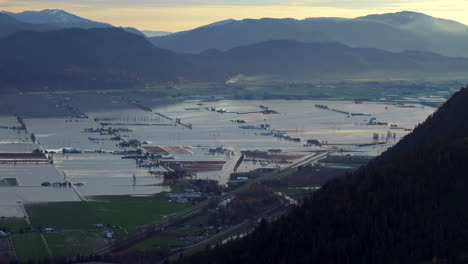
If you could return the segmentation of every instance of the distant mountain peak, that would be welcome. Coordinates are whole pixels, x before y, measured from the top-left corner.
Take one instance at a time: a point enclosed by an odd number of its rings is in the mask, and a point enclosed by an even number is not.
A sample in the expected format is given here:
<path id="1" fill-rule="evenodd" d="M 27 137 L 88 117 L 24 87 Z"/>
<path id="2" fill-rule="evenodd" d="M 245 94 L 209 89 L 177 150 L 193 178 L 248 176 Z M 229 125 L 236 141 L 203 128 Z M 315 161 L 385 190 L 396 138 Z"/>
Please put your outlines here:
<path id="1" fill-rule="evenodd" d="M 0 14 L 13 15 L 14 13 L 4 10 L 2 10 L 1 12 L 0 10 Z"/>
<path id="2" fill-rule="evenodd" d="M 468 33 L 468 26 L 458 22 L 450 20 L 433 17 L 425 14 L 411 11 L 401 11 L 401 12 L 382 14 L 375 14 L 356 18 L 355 20 L 375 22 L 384 23 L 391 26 L 396 27 L 403 29 L 412 31 L 416 33 L 422 33 L 430 31 L 446 32 L 447 33 L 457 34 L 461 33 L 466 34 Z"/>
<path id="3" fill-rule="evenodd" d="M 69 16 L 79 18 L 78 16 L 72 14 L 60 9 L 46 9 L 39 12 L 40 13 L 51 15 L 60 16 Z M 83 19 L 82 17 L 81 19 Z"/>
<path id="4" fill-rule="evenodd" d="M 0 24 L 7 25 L 13 25 L 20 24 L 22 23 L 10 15 L 10 13 L 5 11 L 1 11 L 0 14 Z"/>
<path id="5" fill-rule="evenodd" d="M 350 20 L 348 18 L 332 17 L 311 17 L 303 19 L 303 21 L 335 21 L 337 22 Z"/>
<path id="6" fill-rule="evenodd" d="M 436 19 L 436 18 L 429 16 L 425 14 L 411 11 L 400 11 L 400 12 L 381 14 L 374 14 L 356 18 L 356 19 L 361 20 L 368 20 L 384 22 L 394 25 L 402 25 L 410 23 L 418 19 L 424 18 L 425 19 Z"/>
<path id="7" fill-rule="evenodd" d="M 62 14 L 64 13 L 69 14 L 69 13 L 63 10 L 59 9 L 45 9 L 41 11 L 38 12 L 46 13 L 55 14 L 62 13 Z"/>
<path id="8" fill-rule="evenodd" d="M 412 11 L 398 11 L 400 12 L 389 13 L 387 14 L 392 15 L 409 16 L 418 16 L 431 17 L 428 15 L 423 13 Z"/>
<path id="9" fill-rule="evenodd" d="M 238 21 L 234 19 L 228 19 L 219 21 L 206 25 L 199 27 L 200 28 L 210 28 L 212 27 L 225 25 L 233 22 L 234 22 Z"/>
<path id="10" fill-rule="evenodd" d="M 1 10 L 0 15 L 4 15 L 0 19 L 0 24 L 22 24 L 22 28 L 16 27 L 16 29 L 12 28 L 3 31 L 7 35 L 14 32 L 24 30 L 26 29 L 30 31 L 38 31 L 63 28 L 80 28 L 84 29 L 101 28 L 109 28 L 114 26 L 109 24 L 90 20 L 73 14 L 61 9 L 46 9 L 39 11 L 25 11 L 18 13 L 13 13 Z M 142 36 L 144 34 L 135 28 L 124 27 L 122 29 L 131 33 Z M 2 32 L 0 29 L 0 36 L 2 36 Z M 7 19 L 9 15 L 11 19 Z"/>
<path id="11" fill-rule="evenodd" d="M 98 23 L 72 14 L 60 9 L 46 9 L 39 11 L 26 11 L 19 13 L 13 14 L 14 17 L 19 20 L 27 23 L 38 24 L 59 24 L 70 23 L 68 24 L 77 23 Z"/>

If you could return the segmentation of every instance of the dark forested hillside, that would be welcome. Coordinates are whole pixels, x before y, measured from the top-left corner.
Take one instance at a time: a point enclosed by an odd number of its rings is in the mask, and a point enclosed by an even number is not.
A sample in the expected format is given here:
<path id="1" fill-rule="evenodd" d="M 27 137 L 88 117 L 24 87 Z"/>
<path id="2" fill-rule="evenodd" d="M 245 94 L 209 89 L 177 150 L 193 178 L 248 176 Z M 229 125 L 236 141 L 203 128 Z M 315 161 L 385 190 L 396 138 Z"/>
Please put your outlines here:
<path id="1" fill-rule="evenodd" d="M 338 43 L 304 43 L 291 40 L 273 40 L 232 49 L 225 52 L 221 57 L 225 63 L 223 67 L 229 74 L 258 75 L 267 75 L 274 79 L 317 80 L 353 79 L 362 78 L 390 78 L 418 78 L 422 79 L 431 78 L 446 78 L 450 76 L 464 76 L 468 73 L 467 60 L 462 58 L 449 58 L 432 53 L 420 52 L 411 52 L 393 53 L 377 49 L 359 48 L 354 48 Z"/>
<path id="2" fill-rule="evenodd" d="M 468 86 L 457 93 L 432 116 L 396 145 L 364 168 L 342 179 L 331 182 L 287 216 L 272 224 L 262 223 L 254 233 L 233 243 L 180 260 L 178 263 L 341 263 L 434 263 L 466 263 L 468 257 L 468 164 Z"/>
<path id="3" fill-rule="evenodd" d="M 0 37 L 2 37 L 7 36 L 20 31 L 45 31 L 57 29 L 57 27 L 53 25 L 49 25 L 39 24 L 35 25 L 27 23 L 25 23 L 16 19 L 10 15 L 5 13 L 0 13 Z"/>
<path id="4" fill-rule="evenodd" d="M 50 89 L 107 89 L 141 87 L 158 83 L 203 82 L 225 82 L 231 78 L 240 75 L 278 81 L 290 80 L 321 81 L 367 78 L 372 79 L 404 79 L 431 80 L 460 78 L 468 74 L 468 58 L 450 58 L 431 53 L 413 52 L 393 53 L 375 49 L 358 49 L 335 43 L 304 43 L 288 40 L 269 41 L 247 46 L 240 47 L 224 52 L 213 50 L 197 55 L 175 53 L 155 47 L 145 38 L 116 28 L 102 29 L 66 29 L 44 32 L 20 32 L 0 40 L 0 89 L 15 89 L 40 91 Z"/>
<path id="5" fill-rule="evenodd" d="M 121 29 L 112 28 L 104 29 L 71 29 L 43 32 L 21 32 L 0 40 L 0 86 L 26 89 L 31 90 L 38 90 L 49 87 L 55 89 L 80 89 L 107 88 L 143 86 L 146 82 L 157 81 L 163 82 L 176 80 L 178 76 L 185 76 L 189 78 L 197 71 L 183 71 L 182 65 L 187 69 L 191 66 L 183 57 L 169 51 L 157 48 L 150 44 L 144 37 L 128 33 Z"/>

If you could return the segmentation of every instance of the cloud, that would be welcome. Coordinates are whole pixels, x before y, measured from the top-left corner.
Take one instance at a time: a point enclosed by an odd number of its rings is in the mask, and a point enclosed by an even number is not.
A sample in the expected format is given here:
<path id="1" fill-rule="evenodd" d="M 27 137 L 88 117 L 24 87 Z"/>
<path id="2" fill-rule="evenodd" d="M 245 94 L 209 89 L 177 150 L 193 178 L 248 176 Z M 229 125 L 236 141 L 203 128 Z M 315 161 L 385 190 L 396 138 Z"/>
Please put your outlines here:
<path id="1" fill-rule="evenodd" d="M 68 11 L 87 18 L 120 26 L 132 26 L 140 29 L 174 31 L 187 30 L 210 23 L 230 18 L 238 19 L 249 18 L 274 17 L 281 18 L 290 17 L 300 19 L 308 17 L 319 17 L 328 16 L 349 18 L 374 13 L 382 13 L 409 10 L 420 12 L 435 16 L 459 21 L 468 24 L 468 18 L 465 13 L 468 8 L 467 0 L 327 0 L 220 0 L 216 1 L 210 0 L 0 0 L 0 9 L 16 12 L 27 10 L 39 10 L 49 8 L 55 8 L 64 9 Z"/>
<path id="2" fill-rule="evenodd" d="M 9 0 L 0 0 L 0 9 L 7 10 L 11 12 L 19 12 L 27 10 L 32 10 L 55 9 L 65 9 L 70 11 L 75 10 L 81 10 L 88 7 L 79 1 L 70 1 L 66 2 L 62 1 L 55 1 L 51 0 L 45 1 L 29 1 L 17 0 L 13 1 Z"/>
<path id="3" fill-rule="evenodd" d="M 215 1 L 211 0 L 67 0 L 0 0 L 0 6 L 20 6 L 57 5 L 64 6 L 68 4 L 78 6 L 85 6 L 90 8 L 115 7 L 119 8 L 124 7 L 130 8 L 147 7 L 178 7 L 201 6 L 310 6 L 321 7 L 325 6 L 339 8 L 366 9 L 386 9 L 400 5 L 408 5 L 421 7 L 429 3 L 434 6 L 455 4 L 457 6 L 461 5 L 466 8 L 467 6 L 467 0 L 435 0 L 431 1 L 423 0 L 336 0 L 219 0 Z"/>
<path id="4" fill-rule="evenodd" d="M 91 12 L 86 12 L 89 18 L 105 21 L 112 21 L 117 25 L 127 25 L 133 21 L 138 21 L 137 27 L 143 29 L 148 29 L 174 31 L 185 30 L 230 18 L 236 19 L 269 17 L 280 18 L 284 18 L 293 17 L 299 19 L 320 16 L 329 16 L 352 17 L 369 14 L 373 10 L 352 10 L 329 7 L 289 6 L 193 6 L 191 7 L 148 8 L 112 8 Z"/>

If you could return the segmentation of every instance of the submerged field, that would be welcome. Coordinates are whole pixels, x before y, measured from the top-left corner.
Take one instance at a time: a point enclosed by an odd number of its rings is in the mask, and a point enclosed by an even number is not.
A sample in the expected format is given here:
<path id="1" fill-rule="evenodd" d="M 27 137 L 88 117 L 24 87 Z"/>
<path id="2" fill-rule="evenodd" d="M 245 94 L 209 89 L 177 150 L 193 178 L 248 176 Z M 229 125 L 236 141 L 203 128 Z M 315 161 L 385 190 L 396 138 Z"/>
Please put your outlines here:
<path id="1" fill-rule="evenodd" d="M 309 159 L 318 153 L 328 152 L 337 155 L 375 156 L 391 146 L 434 111 L 432 107 L 416 104 L 319 100 L 226 100 L 210 97 L 176 98 L 169 99 L 151 95 L 106 92 L 102 94 L 76 93 L 28 95 L 16 97 L 11 101 L 10 112 L 6 111 L 0 118 L 0 153 L 30 153 L 35 150 L 45 152 L 53 162 L 49 164 L 9 162 L 0 164 L 0 216 L 17 218 L 0 219 L 0 229 L 13 230 L 11 237 L 18 260 L 39 259 L 48 256 L 46 244 L 54 256 L 72 257 L 93 252 L 116 240 L 138 233 L 145 226 L 163 221 L 170 216 L 191 208 L 214 194 L 202 194 L 196 199 L 175 198 L 171 202 L 167 194 L 175 196 L 197 191 L 201 186 L 195 186 L 187 181 L 169 180 L 164 176 L 168 172 L 191 170 L 188 180 L 208 179 L 224 185 L 233 181 L 242 184 L 243 174 L 252 170 L 285 168 L 296 162 Z M 209 224 L 199 228 L 195 222 L 189 226 L 171 229 L 160 236 L 138 243 L 129 251 L 139 251 L 158 246 L 178 247 L 193 243 L 215 232 Z M 310 193 L 309 189 L 294 185 L 290 187 L 276 186 L 275 190 L 298 199 Z M 149 153 L 140 161 L 131 156 L 139 155 L 136 150 Z M 337 162 L 326 165 L 333 167 L 346 167 L 351 165 Z M 26 102 L 39 101 L 40 111 Z M 40 235 L 46 228 L 54 229 L 52 233 L 43 233 L 44 241 Z M 158 167 L 151 165 L 156 160 L 163 165 Z M 198 216 L 196 221 L 206 222 L 205 218 Z M 138 142 L 137 147 L 127 142 Z M 241 176 L 230 176 L 235 171 Z M 19 120 L 16 115 L 25 117 Z"/>
<path id="2" fill-rule="evenodd" d="M 13 112 L 23 115 L 27 131 L 6 129 L 0 129 L 0 152 L 30 152 L 36 149 L 52 152 L 53 165 L 30 164 L 20 165 L 1 164 L 0 171 L 4 178 L 16 178 L 18 185 L 15 189 L 7 188 L 0 195 L 0 208 L 9 215 L 22 215 L 22 211 L 10 207 L 20 199 L 26 203 L 34 201 L 41 202 L 79 201 L 88 197 L 107 195 L 151 195 L 171 190 L 157 174 L 148 173 L 153 169 L 136 166 L 134 159 L 122 159 L 125 154 L 113 154 L 124 151 L 132 151 L 131 147 L 123 148 L 118 145 L 119 141 L 112 140 L 113 135 L 101 135 L 97 133 L 83 133 L 85 129 L 109 128 L 114 127 L 128 129 L 124 132 L 118 132 L 123 140 L 137 140 L 150 146 L 163 147 L 188 147 L 188 152 L 169 154 L 177 162 L 210 162 L 224 164 L 219 172 L 216 167 L 193 168 L 197 171 L 196 177 L 202 179 L 213 179 L 223 184 L 227 182 L 241 151 L 257 151 L 280 150 L 283 158 L 247 160 L 237 168 L 240 172 L 262 167 L 284 166 L 281 162 L 319 150 L 336 150 L 351 151 L 358 155 L 377 155 L 392 145 L 435 110 L 418 104 L 403 105 L 368 102 L 357 104 L 351 101 L 287 100 L 214 100 L 203 98 L 182 101 L 175 99 L 168 100 L 157 96 L 103 93 L 103 94 L 42 95 L 15 97 L 10 103 Z M 40 187 L 43 182 L 61 182 L 65 180 L 78 185 L 75 189 Z M 19 126 L 15 116 L 10 114 L 0 118 L 8 127 Z M 354 116 L 316 108 L 317 103 L 349 113 L 363 114 Z M 23 103 L 34 100 L 40 103 L 41 112 Z M 316 140 L 327 145 L 304 147 L 308 140 Z M 230 155 L 208 151 L 218 147 L 229 151 Z M 77 149 L 80 153 L 60 153 L 64 148 Z M 386 125 L 368 126 L 371 118 Z M 375 133 L 384 144 L 373 146 Z M 265 115 L 263 106 L 275 112 Z M 282 138 L 275 137 L 273 133 L 281 133 Z M 286 136 L 299 141 L 284 140 Z M 72 115 L 82 115 L 87 118 L 77 118 Z M 35 143 L 30 138 L 31 134 L 35 135 Z M 395 125 L 399 129 L 391 129 L 389 125 Z M 386 137 L 388 133 L 396 134 L 390 138 Z M 369 145 L 356 148 L 356 144 Z M 259 129 L 263 125 L 267 129 Z"/>

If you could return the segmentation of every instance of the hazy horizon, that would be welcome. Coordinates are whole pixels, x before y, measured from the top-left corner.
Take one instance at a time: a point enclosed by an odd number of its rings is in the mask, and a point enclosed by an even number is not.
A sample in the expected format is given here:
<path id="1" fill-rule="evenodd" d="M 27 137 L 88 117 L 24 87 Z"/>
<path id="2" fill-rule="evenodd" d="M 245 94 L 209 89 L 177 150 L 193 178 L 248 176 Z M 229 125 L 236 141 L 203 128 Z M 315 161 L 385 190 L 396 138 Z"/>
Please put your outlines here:
<path id="1" fill-rule="evenodd" d="M 337 1 L 322 0 L 318 1 L 283 1 L 267 0 L 245 1 L 222 0 L 214 4 L 210 1 L 198 0 L 163 1 L 135 0 L 137 1 L 121 0 L 114 1 L 106 0 L 91 1 L 87 0 L 83 1 L 73 0 L 69 1 L 55 0 L 40 1 L 36 0 L 0 0 L 0 10 L 17 13 L 24 11 L 37 11 L 45 9 L 60 9 L 88 19 L 112 24 L 116 26 L 134 27 L 141 30 L 164 31 L 175 32 L 192 29 L 200 26 L 227 19 L 243 19 L 250 18 L 255 19 L 267 17 L 274 18 L 288 18 L 301 19 L 313 17 L 336 17 L 351 18 L 373 14 L 392 13 L 402 11 L 411 11 L 423 13 L 432 16 L 456 21 L 468 25 L 468 19 L 463 13 L 468 7 L 468 2 L 463 0 L 438 1 L 434 0 L 390 1 L 385 0 L 373 1 L 362 0 L 356 1 L 341 0 Z"/>

